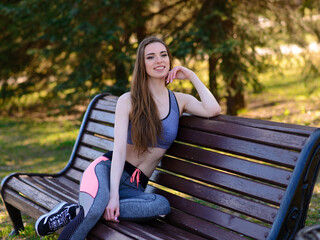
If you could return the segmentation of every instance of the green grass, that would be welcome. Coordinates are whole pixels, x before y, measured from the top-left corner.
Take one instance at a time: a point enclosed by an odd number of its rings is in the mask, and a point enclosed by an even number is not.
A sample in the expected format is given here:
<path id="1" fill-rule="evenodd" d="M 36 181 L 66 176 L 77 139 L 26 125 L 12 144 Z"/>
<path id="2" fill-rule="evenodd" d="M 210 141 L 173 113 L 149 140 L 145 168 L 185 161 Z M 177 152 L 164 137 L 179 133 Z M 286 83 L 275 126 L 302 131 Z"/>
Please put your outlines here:
<path id="1" fill-rule="evenodd" d="M 49 172 L 53 173 L 61 170 L 66 164 L 70 156 L 73 145 L 79 130 L 79 121 L 73 120 L 65 120 L 57 118 L 49 121 L 41 121 L 34 119 L 20 119 L 0 118 L 0 181 L 7 175 L 13 172 Z M 5 211 L 2 201 L 0 199 L 0 239 L 4 239 L 8 236 L 12 229 L 10 220 Z M 17 239 L 41 239 L 35 234 L 34 227 L 34 220 L 24 215 L 23 220 L 27 223 L 25 229 Z M 53 235 L 42 239 L 57 239 L 57 235 Z"/>
<path id="2" fill-rule="evenodd" d="M 42 172 L 53 172 L 63 168 L 70 155 L 70 150 L 71 150 L 78 132 L 78 123 L 64 120 L 60 121 L 57 120 L 48 122 L 46 121 L 43 122 L 32 119 L 15 119 L 1 118 L 0 121 L 0 177 L 2 179 L 6 175 L 13 171 Z"/>
<path id="3" fill-rule="evenodd" d="M 296 124 L 316 126 L 320 126 L 320 76 L 316 79 L 305 81 L 302 79 L 301 74 L 298 70 L 286 70 L 284 74 L 276 75 L 275 73 L 271 72 L 260 75 L 260 82 L 262 82 L 264 86 L 264 91 L 259 94 L 248 94 L 247 98 L 248 100 L 248 108 L 239 113 L 243 116 L 249 117 Z"/>

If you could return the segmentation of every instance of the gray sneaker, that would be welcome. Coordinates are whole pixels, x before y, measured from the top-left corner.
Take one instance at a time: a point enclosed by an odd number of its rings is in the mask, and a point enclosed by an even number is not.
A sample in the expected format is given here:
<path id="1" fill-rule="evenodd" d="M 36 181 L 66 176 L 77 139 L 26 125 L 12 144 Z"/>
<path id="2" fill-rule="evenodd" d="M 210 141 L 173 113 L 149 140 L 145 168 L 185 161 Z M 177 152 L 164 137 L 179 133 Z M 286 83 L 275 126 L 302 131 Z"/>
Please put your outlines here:
<path id="1" fill-rule="evenodd" d="M 38 235 L 41 236 L 49 235 L 62 227 L 66 226 L 76 215 L 76 210 L 78 206 L 79 205 L 63 202 L 56 206 L 49 212 L 39 217 L 35 224 L 35 228 Z"/>

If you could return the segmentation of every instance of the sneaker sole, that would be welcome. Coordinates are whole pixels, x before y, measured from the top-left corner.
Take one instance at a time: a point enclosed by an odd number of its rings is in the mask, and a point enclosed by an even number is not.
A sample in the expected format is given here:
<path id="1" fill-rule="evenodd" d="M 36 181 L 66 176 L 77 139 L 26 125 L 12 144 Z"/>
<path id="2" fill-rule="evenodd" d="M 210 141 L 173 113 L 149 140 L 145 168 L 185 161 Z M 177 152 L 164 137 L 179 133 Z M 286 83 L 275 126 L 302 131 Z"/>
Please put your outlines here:
<path id="1" fill-rule="evenodd" d="M 50 215 L 54 214 L 54 213 L 58 212 L 58 210 L 64 205 L 68 203 L 66 202 L 61 202 L 61 203 L 54 207 L 52 210 L 45 214 L 39 217 L 35 224 L 35 229 L 38 236 L 46 236 L 44 235 L 40 235 L 38 232 L 38 226 L 41 220 L 45 218 Z M 50 232 L 47 234 L 45 235 L 48 235 L 50 234 Z"/>

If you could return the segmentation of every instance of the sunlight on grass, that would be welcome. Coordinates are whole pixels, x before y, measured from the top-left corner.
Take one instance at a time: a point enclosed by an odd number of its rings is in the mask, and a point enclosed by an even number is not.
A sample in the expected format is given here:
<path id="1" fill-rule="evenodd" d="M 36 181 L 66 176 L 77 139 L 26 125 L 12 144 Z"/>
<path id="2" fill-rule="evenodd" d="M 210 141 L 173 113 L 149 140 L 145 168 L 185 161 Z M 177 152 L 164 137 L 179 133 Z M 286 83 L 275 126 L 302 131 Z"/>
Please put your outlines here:
<path id="1" fill-rule="evenodd" d="M 79 126 L 77 122 L 64 121 L 38 122 L 26 119 L 27 120 L 6 119 L 2 118 L 0 121 L 0 153 L 1 157 L 0 162 L 0 167 L 1 171 L 0 175 L 0 179 L 13 171 L 42 172 L 55 172 L 62 169 L 67 162 L 71 153 L 72 148 L 78 133 Z"/>
<path id="2" fill-rule="evenodd" d="M 306 84 L 301 78 L 300 70 L 296 70 L 290 69 L 292 70 L 286 70 L 283 74 L 279 75 L 272 72 L 266 73 L 260 75 L 260 79 L 261 83 L 265 86 L 265 92 L 269 94 L 272 100 L 272 97 L 283 96 L 287 98 L 307 98 L 311 96 L 309 94 L 310 90 Z"/>
<path id="3" fill-rule="evenodd" d="M 239 113 L 240 116 L 252 118 L 269 120 L 279 122 L 291 123 L 295 124 L 316 126 L 320 126 L 320 86 L 311 90 L 307 82 L 304 81 L 301 76 L 301 68 L 297 69 L 284 69 L 280 75 L 279 72 L 268 72 L 260 75 L 259 78 L 264 87 L 264 91 L 259 94 L 255 94 L 250 91 L 247 95 L 248 108 Z M 314 81 L 320 82 L 320 76 L 319 79 L 314 79 Z"/>
<path id="4" fill-rule="evenodd" d="M 320 220 L 320 208 L 319 210 L 320 202 L 320 181 L 319 183 L 320 177 L 318 177 L 318 181 L 314 189 L 312 198 L 310 203 L 306 221 L 306 226 L 310 226 L 315 224 L 319 224 Z"/>
<path id="5" fill-rule="evenodd" d="M 18 119 L 0 118 L 0 181 L 7 175 L 13 172 L 20 172 L 53 173 L 62 170 L 68 161 L 76 138 L 79 130 L 79 121 L 60 120 L 52 121 L 43 121 L 41 122 L 30 119 Z M 57 234 L 51 236 L 38 238 L 35 233 L 34 228 L 35 219 L 24 216 L 24 222 L 26 222 L 26 227 L 19 237 L 13 239 L 58 239 Z M 1 200 L 0 205 L 0 239 L 4 239 L 11 232 L 12 228 L 11 222 Z"/>

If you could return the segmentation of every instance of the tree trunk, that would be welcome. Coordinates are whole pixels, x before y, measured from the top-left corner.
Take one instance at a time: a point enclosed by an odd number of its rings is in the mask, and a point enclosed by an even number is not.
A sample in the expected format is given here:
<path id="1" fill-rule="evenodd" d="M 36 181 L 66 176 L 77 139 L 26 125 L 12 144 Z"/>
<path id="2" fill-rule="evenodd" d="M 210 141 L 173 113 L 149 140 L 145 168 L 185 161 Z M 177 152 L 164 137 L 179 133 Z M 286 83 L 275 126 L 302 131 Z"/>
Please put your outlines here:
<path id="1" fill-rule="evenodd" d="M 242 88 L 243 87 L 239 85 L 242 84 L 238 82 L 238 75 L 236 74 L 235 73 L 231 80 L 227 86 L 227 114 L 230 115 L 237 115 L 238 110 L 239 110 L 245 107 L 245 101 L 244 94 Z"/>
<path id="2" fill-rule="evenodd" d="M 210 92 L 214 95 L 218 102 L 220 101 L 220 98 L 218 90 L 217 77 L 217 70 L 218 58 L 213 54 L 209 56 L 209 88 Z"/>
<path id="3" fill-rule="evenodd" d="M 244 89 L 243 84 L 237 72 L 240 70 L 239 67 L 241 61 L 240 52 L 238 48 L 240 46 L 235 46 L 223 53 L 222 60 L 223 58 L 223 67 L 221 67 L 225 79 L 227 90 L 227 114 L 232 115 L 237 115 L 237 111 L 245 107 Z M 228 42 L 231 38 L 232 40 L 235 33 L 235 25 L 233 17 L 234 6 L 233 8 L 231 4 L 225 4 L 229 9 L 225 12 L 228 18 L 224 21 L 222 23 L 223 28 L 225 32 L 225 37 L 224 41 Z"/>
<path id="4" fill-rule="evenodd" d="M 127 87 L 128 81 L 127 71 L 124 63 L 120 61 L 116 61 L 115 66 L 115 73 L 116 83 L 114 88 L 113 89 L 113 94 L 118 95 L 120 95 L 127 91 Z"/>

